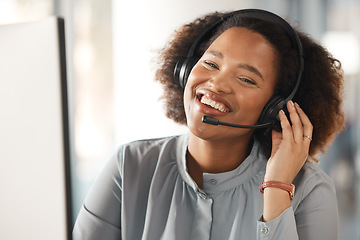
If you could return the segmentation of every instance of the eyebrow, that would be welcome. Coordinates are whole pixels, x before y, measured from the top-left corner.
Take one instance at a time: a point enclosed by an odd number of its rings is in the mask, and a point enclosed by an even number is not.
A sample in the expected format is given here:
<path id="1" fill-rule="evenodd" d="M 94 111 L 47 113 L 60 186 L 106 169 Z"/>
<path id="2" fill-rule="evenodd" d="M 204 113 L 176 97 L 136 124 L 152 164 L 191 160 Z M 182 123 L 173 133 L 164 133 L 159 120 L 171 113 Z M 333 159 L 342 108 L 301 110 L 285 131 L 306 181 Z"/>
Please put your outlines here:
<path id="1" fill-rule="evenodd" d="M 237 65 L 239 66 L 239 67 L 247 70 L 255 74 L 261 78 L 263 81 L 264 79 L 262 75 L 259 71 L 259 70 L 252 66 L 247 64 L 241 63 Z M 213 51 L 206 51 L 205 54 L 209 54 L 222 59 L 223 58 L 223 54 L 221 52 Z"/>

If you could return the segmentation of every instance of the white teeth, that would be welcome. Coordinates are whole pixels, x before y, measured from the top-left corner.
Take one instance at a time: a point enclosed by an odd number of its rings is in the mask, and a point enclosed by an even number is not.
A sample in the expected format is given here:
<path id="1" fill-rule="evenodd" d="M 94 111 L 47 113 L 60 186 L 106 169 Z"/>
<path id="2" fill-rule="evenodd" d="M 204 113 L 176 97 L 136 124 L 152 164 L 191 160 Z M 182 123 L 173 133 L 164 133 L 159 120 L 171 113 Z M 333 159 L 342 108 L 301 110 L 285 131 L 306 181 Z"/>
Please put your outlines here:
<path id="1" fill-rule="evenodd" d="M 210 99 L 205 96 L 203 96 L 200 101 L 201 101 L 201 103 L 208 105 L 222 112 L 228 112 L 228 110 L 226 108 L 224 104 L 214 101 Z"/>

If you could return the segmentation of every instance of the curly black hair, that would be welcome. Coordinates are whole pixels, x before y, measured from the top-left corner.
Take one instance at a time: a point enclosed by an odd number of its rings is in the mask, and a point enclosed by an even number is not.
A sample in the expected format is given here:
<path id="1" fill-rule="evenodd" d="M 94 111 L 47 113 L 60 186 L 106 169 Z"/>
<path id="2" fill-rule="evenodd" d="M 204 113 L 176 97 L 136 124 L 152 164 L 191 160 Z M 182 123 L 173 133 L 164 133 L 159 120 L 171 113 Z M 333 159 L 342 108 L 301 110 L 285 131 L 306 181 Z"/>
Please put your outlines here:
<path id="1" fill-rule="evenodd" d="M 301 82 L 293 101 L 298 103 L 308 116 L 313 125 L 313 140 L 310 147 L 309 156 L 316 161 L 318 152 L 324 152 L 337 134 L 343 129 L 345 120 L 344 113 L 342 109 L 343 93 L 343 73 L 340 62 L 331 55 L 327 50 L 306 34 L 295 28 L 303 47 L 304 61 L 304 69 Z M 169 42 L 162 50 L 159 57 L 159 67 L 156 72 L 155 79 L 163 85 L 166 115 L 177 123 L 186 124 L 186 117 L 183 102 L 183 88 L 174 82 L 174 68 L 178 60 L 185 57 L 195 39 L 205 30 L 229 13 L 213 12 L 184 25 L 176 31 Z M 299 69 L 298 54 L 282 26 L 273 23 L 237 14 L 226 19 L 219 25 L 210 38 L 203 42 L 197 50 L 197 54 L 201 56 L 210 44 L 223 32 L 232 27 L 243 27 L 263 35 L 273 46 L 276 50 L 279 63 L 278 78 L 275 87 L 274 95 L 287 97 L 294 87 Z M 262 129 L 254 131 L 255 137 L 259 140 L 265 152 L 269 157 L 271 150 L 271 136 L 270 131 Z"/>

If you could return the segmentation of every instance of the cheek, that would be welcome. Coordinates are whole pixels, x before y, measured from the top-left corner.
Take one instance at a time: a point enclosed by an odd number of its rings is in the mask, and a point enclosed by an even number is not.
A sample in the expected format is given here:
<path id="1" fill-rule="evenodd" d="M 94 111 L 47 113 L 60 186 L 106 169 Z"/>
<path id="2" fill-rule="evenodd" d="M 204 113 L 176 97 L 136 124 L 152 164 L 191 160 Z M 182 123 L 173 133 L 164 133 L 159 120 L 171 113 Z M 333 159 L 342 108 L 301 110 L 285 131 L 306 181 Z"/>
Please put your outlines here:
<path id="1" fill-rule="evenodd" d="M 183 98 L 184 108 L 187 119 L 189 119 L 190 112 L 193 104 L 192 104 L 194 100 L 195 96 L 195 91 L 192 79 L 189 77 L 188 81 L 185 87 L 184 92 Z"/>
<path id="2" fill-rule="evenodd" d="M 267 102 L 267 100 L 263 99 L 257 101 L 253 101 L 249 104 L 251 104 L 250 107 L 256 111 L 253 111 L 254 115 L 253 113 L 255 119 L 257 119 L 261 116 L 260 115 L 264 108 Z"/>
<path id="3" fill-rule="evenodd" d="M 242 99 L 238 99 L 243 103 L 239 106 L 242 107 L 244 111 L 247 115 L 252 121 L 256 121 L 260 116 L 260 115 L 269 99 L 270 99 L 271 95 L 263 93 L 263 92 L 252 93 L 248 91 L 246 95 L 241 96 Z"/>
<path id="4" fill-rule="evenodd" d="M 197 67 L 197 65 L 195 65 L 190 74 L 187 81 L 184 91 L 184 99 L 185 113 L 187 114 L 188 110 L 189 112 L 190 103 L 195 97 L 195 88 L 200 85 L 204 83 L 206 80 L 206 76 L 201 72 L 201 68 Z"/>
<path id="5" fill-rule="evenodd" d="M 184 91 L 183 100 L 185 112 L 186 116 L 187 114 L 188 116 L 189 106 L 191 95 L 191 90 L 189 86 L 189 85 L 188 83 L 185 87 Z"/>

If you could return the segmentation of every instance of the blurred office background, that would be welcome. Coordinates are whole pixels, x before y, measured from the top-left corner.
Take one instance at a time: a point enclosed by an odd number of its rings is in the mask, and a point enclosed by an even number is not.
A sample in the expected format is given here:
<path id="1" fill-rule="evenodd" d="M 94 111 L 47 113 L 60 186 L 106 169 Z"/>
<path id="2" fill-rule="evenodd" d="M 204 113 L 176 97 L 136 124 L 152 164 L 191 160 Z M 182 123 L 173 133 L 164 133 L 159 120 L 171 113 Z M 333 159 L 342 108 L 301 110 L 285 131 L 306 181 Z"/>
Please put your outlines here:
<path id="1" fill-rule="evenodd" d="M 116 0 L 0 0 L 0 24 L 37 20 L 50 15 L 57 15 L 65 18 L 67 39 L 67 52 L 71 126 L 73 199 L 75 219 L 86 193 L 102 167 L 120 144 L 137 139 L 177 134 L 187 131 L 184 127 L 177 125 L 165 117 L 163 113 L 162 104 L 159 100 L 162 88 L 152 80 L 156 66 L 156 53 L 166 42 L 174 29 L 198 16 L 211 11 L 224 11 L 245 8 L 259 8 L 273 11 L 303 29 L 328 48 L 342 62 L 345 72 L 345 110 L 347 118 L 347 127 L 338 137 L 325 155 L 321 157 L 320 167 L 333 178 L 337 189 L 340 220 L 340 239 L 345 240 L 360 239 L 360 157 L 358 149 L 360 133 L 359 126 L 360 108 L 358 96 L 360 77 L 360 0 L 195 0 L 136 0 L 132 1 Z"/>

